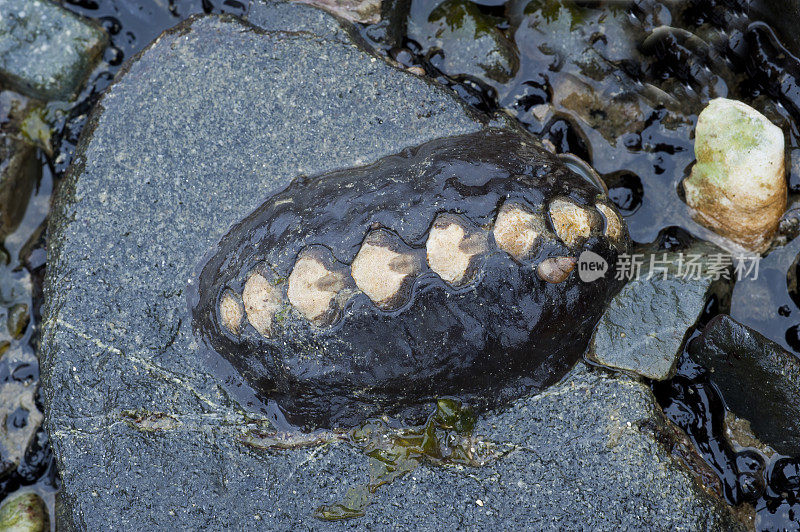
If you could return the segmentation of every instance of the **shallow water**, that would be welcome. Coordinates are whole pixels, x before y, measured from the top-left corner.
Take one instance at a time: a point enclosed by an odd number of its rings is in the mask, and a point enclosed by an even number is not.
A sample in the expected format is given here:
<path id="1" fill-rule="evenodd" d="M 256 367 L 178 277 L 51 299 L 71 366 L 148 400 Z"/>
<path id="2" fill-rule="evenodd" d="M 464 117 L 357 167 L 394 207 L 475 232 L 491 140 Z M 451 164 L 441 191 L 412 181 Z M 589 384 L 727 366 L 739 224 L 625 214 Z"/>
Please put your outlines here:
<path id="1" fill-rule="evenodd" d="M 679 185 L 694 160 L 692 132 L 698 113 L 712 96 L 739 98 L 760 110 L 782 127 L 787 136 L 791 194 L 800 194 L 800 61 L 781 46 L 779 37 L 753 13 L 757 3 L 743 0 L 662 2 L 640 0 L 628 2 L 527 0 L 476 0 L 472 3 L 432 0 L 395 1 L 391 19 L 360 29 L 366 41 L 380 53 L 405 66 L 422 66 L 430 77 L 454 89 L 467 103 L 482 111 L 503 110 L 518 119 L 528 130 L 552 142 L 558 152 L 572 152 L 592 163 L 607 183 L 611 197 L 626 217 L 633 238 L 641 243 L 661 238 L 668 243 L 685 237 L 675 226 L 702 235 L 680 198 Z M 112 45 L 84 91 L 74 104 L 53 103 L 48 106 L 54 129 L 52 158 L 39 154 L 44 174 L 32 195 L 24 222 L 5 242 L 12 261 L 0 275 L 4 295 L 20 277 L 31 276 L 31 289 L 17 297 L 32 309 L 32 321 L 17 345 L 24 350 L 34 350 L 44 268 L 44 243 L 39 234 L 53 188 L 67 168 L 88 112 L 125 60 L 137 53 L 161 32 L 196 12 L 246 14 L 249 2 L 233 0 L 67 0 L 65 7 L 97 20 L 110 32 Z M 722 400 L 703 372 L 684 359 L 677 377 L 671 382 L 653 386 L 668 416 L 686 430 L 720 478 L 729 502 L 752 501 L 758 509 L 759 527 L 764 530 L 800 528 L 800 468 L 797 461 L 776 457 L 758 466 L 758 458 L 727 449 L 721 434 Z M 731 315 L 800 355 L 800 295 L 788 287 L 800 247 L 800 239 L 770 252 L 761 263 L 758 281 L 738 282 L 731 303 Z M 45 434 L 42 430 L 18 474 L 0 483 L 0 498 L 18 486 L 37 483 L 44 492 L 59 488 Z M 0 365 L 2 378 L 39 381 L 36 363 L 16 366 Z M 432 24 L 446 39 L 424 37 Z M 668 25 L 680 29 L 651 36 L 659 25 Z M 474 31 L 458 37 L 465 24 Z M 488 50 L 481 62 L 469 60 Z M 721 310 L 711 302 L 708 315 Z M 448 17 L 448 8 L 461 15 Z"/>

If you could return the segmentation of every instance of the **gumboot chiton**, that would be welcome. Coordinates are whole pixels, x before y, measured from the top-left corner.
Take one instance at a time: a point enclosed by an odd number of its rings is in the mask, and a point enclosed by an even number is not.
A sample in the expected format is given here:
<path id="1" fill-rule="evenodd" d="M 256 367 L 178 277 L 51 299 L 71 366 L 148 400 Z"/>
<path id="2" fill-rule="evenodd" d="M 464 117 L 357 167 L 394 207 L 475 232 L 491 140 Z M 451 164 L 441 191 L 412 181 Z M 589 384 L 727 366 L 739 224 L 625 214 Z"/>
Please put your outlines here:
<path id="1" fill-rule="evenodd" d="M 194 326 L 204 345 L 227 359 L 262 400 L 274 400 L 293 422 L 307 426 L 346 426 L 383 412 L 414 416 L 417 408 L 438 395 L 458 395 L 481 407 L 526 391 L 538 390 L 560 378 L 584 351 L 591 333 L 606 304 L 621 286 L 611 275 L 591 283 L 582 283 L 573 268 L 581 252 L 591 250 L 613 265 L 630 244 L 622 220 L 603 192 L 572 171 L 527 135 L 489 129 L 479 133 L 433 141 L 385 158 L 372 165 L 294 181 L 234 227 L 207 256 L 190 293 Z"/>

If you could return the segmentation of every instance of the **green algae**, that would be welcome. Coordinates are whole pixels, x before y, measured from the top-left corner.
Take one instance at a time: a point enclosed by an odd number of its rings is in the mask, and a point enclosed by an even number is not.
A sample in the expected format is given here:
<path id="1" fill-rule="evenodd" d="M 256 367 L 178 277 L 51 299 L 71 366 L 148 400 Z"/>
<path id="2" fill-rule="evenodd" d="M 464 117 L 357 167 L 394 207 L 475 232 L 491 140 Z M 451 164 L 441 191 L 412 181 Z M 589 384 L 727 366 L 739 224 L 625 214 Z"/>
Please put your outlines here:
<path id="1" fill-rule="evenodd" d="M 729 168 L 732 156 L 736 160 L 746 157 L 750 151 L 756 148 L 765 140 L 766 128 L 764 123 L 735 106 L 726 108 L 713 104 L 709 106 L 713 114 L 706 119 L 709 123 L 705 129 L 699 122 L 696 136 L 695 151 L 697 162 L 689 181 L 707 180 L 717 186 L 722 186 L 727 182 L 730 176 Z"/>
<path id="2" fill-rule="evenodd" d="M 408 36 L 421 44 L 428 58 L 441 54 L 441 50 L 449 50 L 442 57 L 442 68 L 449 76 L 476 76 L 480 78 L 487 78 L 503 83 L 509 81 L 516 73 L 519 67 L 519 56 L 515 45 L 500 28 L 503 22 L 501 18 L 483 13 L 477 5 L 467 0 L 446 0 L 440 3 L 429 0 L 415 0 L 412 4 L 408 20 Z"/>
<path id="3" fill-rule="evenodd" d="M 370 503 L 372 493 L 367 485 L 359 485 L 348 490 L 342 501 L 321 507 L 316 510 L 315 516 L 323 520 L 336 521 L 359 517 L 365 515 L 366 509 Z"/>
<path id="4" fill-rule="evenodd" d="M 315 517 L 325 520 L 340 520 L 363 516 L 371 501 L 372 496 L 380 486 L 387 484 L 411 472 L 424 463 L 481 466 L 496 456 L 491 447 L 477 442 L 473 436 L 476 419 L 475 414 L 458 400 L 445 398 L 437 401 L 436 410 L 421 427 L 394 429 L 383 419 L 368 421 L 350 432 L 350 442 L 360 448 L 369 459 L 369 482 L 350 487 L 342 501 L 319 507 L 315 512 Z"/>
<path id="5" fill-rule="evenodd" d="M 427 19 L 429 23 L 444 22 L 448 29 L 453 32 L 467 28 L 471 29 L 475 38 L 492 33 L 495 29 L 497 21 L 482 14 L 478 8 L 474 3 L 462 0 L 446 0 L 432 11 Z M 437 37 L 440 37 L 444 29 L 440 29 L 437 33 Z"/>
<path id="6" fill-rule="evenodd" d="M 38 107 L 31 110 L 23 120 L 20 125 L 20 132 L 23 138 L 32 145 L 40 147 L 49 156 L 53 156 L 53 149 L 51 140 L 52 134 L 52 127 L 48 118 L 46 108 Z"/>
<path id="7" fill-rule="evenodd" d="M 531 15 L 538 11 L 547 23 L 552 23 L 560 21 L 568 21 L 571 30 L 585 23 L 589 17 L 587 9 L 577 5 L 573 2 L 566 2 L 559 0 L 533 0 L 524 7 L 524 15 Z"/>

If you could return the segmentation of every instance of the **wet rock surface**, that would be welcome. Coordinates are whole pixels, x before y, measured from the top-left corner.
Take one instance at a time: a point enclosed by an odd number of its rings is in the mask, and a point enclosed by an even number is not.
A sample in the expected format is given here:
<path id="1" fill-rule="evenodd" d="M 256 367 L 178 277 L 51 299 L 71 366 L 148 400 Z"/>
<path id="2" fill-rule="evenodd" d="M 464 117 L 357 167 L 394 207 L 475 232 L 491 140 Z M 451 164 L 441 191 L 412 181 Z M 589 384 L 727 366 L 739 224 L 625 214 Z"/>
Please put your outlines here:
<path id="1" fill-rule="evenodd" d="M 311 516 L 316 507 L 342 498 L 349 486 L 367 478 L 367 460 L 356 448 L 340 442 L 281 453 L 256 451 L 240 443 L 244 426 L 271 427 L 272 421 L 256 399 L 225 376 L 230 369 L 200 355 L 187 311 L 185 288 L 198 260 L 230 227 L 294 177 L 356 166 L 437 137 L 475 132 L 485 126 L 447 94 L 420 79 L 395 70 L 354 46 L 332 18 L 304 5 L 279 5 L 260 10 L 264 20 L 287 20 L 287 26 L 263 31 L 229 18 L 198 18 L 163 36 L 137 60 L 103 98 L 86 131 L 70 175 L 64 180 L 51 222 L 41 356 L 46 419 L 64 483 L 57 505 L 58 522 L 65 530 L 142 528 L 337 529 L 351 525 L 320 522 Z M 477 430 L 512 451 L 492 465 L 474 469 L 424 467 L 380 489 L 367 513 L 355 526 L 449 530 L 459 526 L 525 527 L 540 521 L 608 530 L 626 526 L 736 529 L 739 525 L 728 507 L 702 489 L 671 451 L 677 437 L 670 434 L 648 389 L 626 378 L 589 372 L 580 364 L 572 379 L 539 397 L 524 399 L 500 414 L 487 414 Z"/>
<path id="2" fill-rule="evenodd" d="M 664 380 L 672 377 L 687 332 L 695 323 L 702 312 L 711 294 L 722 295 L 731 288 L 731 267 L 724 266 L 730 255 L 710 243 L 699 242 L 679 252 L 650 251 L 642 254 L 633 253 L 628 261 L 632 266 L 629 272 L 634 276 L 611 302 L 601 318 L 592 340 L 588 356 L 591 360 L 607 366 L 631 372 L 654 380 Z M 722 265 L 715 273 L 709 270 L 712 260 Z"/>
<path id="3" fill-rule="evenodd" d="M 706 478 L 711 476 L 706 464 L 700 464 L 689 441 L 666 421 L 646 385 L 624 376 L 611 376 L 602 371 L 592 371 L 580 362 L 565 380 L 537 396 L 521 400 L 499 415 L 480 420 L 476 431 L 491 440 L 513 445 L 502 471 L 486 473 L 489 479 L 496 475 L 501 492 L 512 492 L 533 519 L 526 524 L 539 528 L 643 530 L 657 528 L 672 529 L 745 530 L 752 521 L 748 510 L 736 515 L 729 506 L 720 507 L 716 496 L 700 490 L 701 480 L 684 470 L 687 465 Z"/>
<path id="4" fill-rule="evenodd" d="M 14 89 L 31 96 L 43 99 L 66 99 L 75 93 L 88 74 L 106 44 L 107 36 L 98 26 L 69 12 L 58 5 L 47 0 L 0 0 L 0 79 Z"/>
<path id="5" fill-rule="evenodd" d="M 689 347 L 691 358 L 711 371 L 711 379 L 720 388 L 728 408 L 737 415 L 749 421 L 755 435 L 780 453 L 795 456 L 800 454 L 800 363 L 795 356 L 757 332 L 737 322 L 727 315 L 720 315 L 709 322 L 701 336 L 693 340 Z"/>

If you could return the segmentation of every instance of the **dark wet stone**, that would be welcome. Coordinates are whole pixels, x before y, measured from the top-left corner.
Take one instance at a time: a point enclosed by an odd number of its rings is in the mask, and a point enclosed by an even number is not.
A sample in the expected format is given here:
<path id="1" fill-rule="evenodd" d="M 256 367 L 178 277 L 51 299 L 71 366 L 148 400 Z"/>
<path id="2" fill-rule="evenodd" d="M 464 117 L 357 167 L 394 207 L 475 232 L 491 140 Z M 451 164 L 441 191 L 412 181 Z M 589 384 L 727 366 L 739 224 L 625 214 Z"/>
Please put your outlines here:
<path id="1" fill-rule="evenodd" d="M 738 416 L 748 420 L 756 436 L 782 454 L 791 455 L 800 455 L 800 362 L 797 357 L 752 329 L 737 322 L 727 315 L 720 315 L 710 321 L 702 334 L 689 345 L 689 352 L 693 359 L 711 371 L 711 379 L 719 387 L 728 408 Z"/>
<path id="2" fill-rule="evenodd" d="M 36 157 L 35 149 L 29 144 L 9 134 L 0 132 L 0 241 L 15 229 L 22 220 L 33 188 L 41 174 L 41 165 Z"/>
<path id="3" fill-rule="evenodd" d="M 778 238 L 782 238 L 782 243 L 792 240 L 800 234 L 800 202 L 795 201 L 789 205 L 779 222 L 778 233 Z"/>
<path id="4" fill-rule="evenodd" d="M 47 413 L 46 423 L 63 480 L 56 509 L 60 529 L 215 529 L 260 530 L 360 528 L 446 530 L 462 527 L 524 528 L 543 521 L 612 530 L 637 522 L 644 528 L 735 528 L 729 508 L 701 489 L 644 421 L 656 422 L 659 411 L 647 388 L 624 377 L 589 376 L 552 394 L 528 398 L 498 416 L 489 412 L 479 423 L 487 437 L 517 445 L 512 454 L 483 469 L 423 467 L 379 490 L 365 517 L 347 524 L 320 522 L 311 515 L 318 506 L 341 500 L 348 488 L 368 478 L 368 460 L 345 442 L 282 452 L 260 452 L 240 443 L 245 426 L 270 426 L 268 417 L 222 362 L 202 356 L 192 328 L 185 290 L 203 256 L 230 228 L 298 174 L 312 175 L 363 164 L 432 139 L 478 131 L 485 126 L 445 92 L 412 75 L 400 72 L 349 43 L 334 19 L 301 4 L 262 9 L 263 21 L 273 12 L 287 21 L 284 30 L 261 31 L 230 18 L 198 18 L 163 36 L 137 59 L 108 91 L 86 129 L 71 172 L 62 183 L 51 221 L 41 351 L 42 391 Z"/>
<path id="5" fill-rule="evenodd" d="M 800 3 L 796 0 L 755 0 L 750 6 L 753 14 L 768 23 L 778 31 L 781 39 L 796 56 L 800 55 L 800 37 L 796 30 L 796 23 L 800 18 Z"/>
<path id="6" fill-rule="evenodd" d="M 600 321 L 594 335 L 588 357 L 598 363 L 637 374 L 654 380 L 665 380 L 672 376 L 688 329 L 693 326 L 702 312 L 710 295 L 730 289 L 730 281 L 721 277 L 717 279 L 708 274 L 709 257 L 731 256 L 711 244 L 698 243 L 678 253 L 650 252 L 639 257 L 642 265 L 640 276 L 629 281 L 612 301 Z M 700 258 L 695 263 L 699 269 L 690 271 L 685 263 L 679 270 L 679 262 L 682 256 L 686 264 L 691 256 Z"/>
<path id="7" fill-rule="evenodd" d="M 15 90 L 37 98 L 46 99 L 67 99 L 76 92 L 89 73 L 106 44 L 107 36 L 98 26 L 47 0 L 0 0 L 0 65 L 0 80 Z"/>

